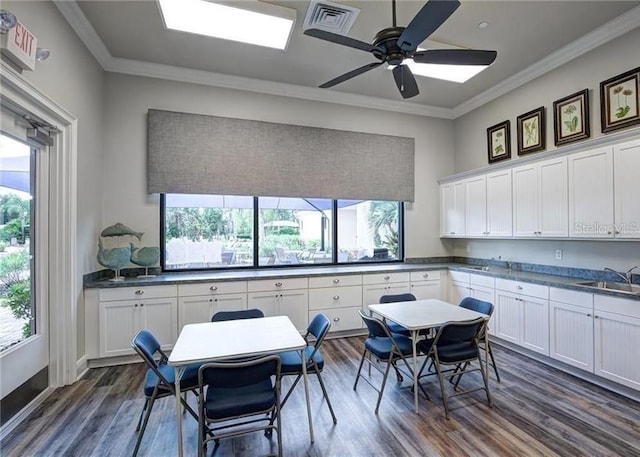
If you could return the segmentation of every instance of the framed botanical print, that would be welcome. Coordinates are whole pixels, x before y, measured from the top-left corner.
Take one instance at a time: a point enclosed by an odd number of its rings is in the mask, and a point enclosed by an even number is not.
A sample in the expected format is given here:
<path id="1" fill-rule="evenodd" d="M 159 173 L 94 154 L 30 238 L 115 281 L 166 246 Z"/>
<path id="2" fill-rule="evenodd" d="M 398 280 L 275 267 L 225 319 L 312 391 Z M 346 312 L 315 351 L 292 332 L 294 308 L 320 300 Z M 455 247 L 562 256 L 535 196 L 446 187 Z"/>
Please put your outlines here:
<path id="1" fill-rule="evenodd" d="M 554 138 L 556 146 L 567 144 L 590 137 L 589 95 L 588 88 L 553 102 L 554 116 Z"/>
<path id="2" fill-rule="evenodd" d="M 506 120 L 487 129 L 488 155 L 488 162 L 491 163 L 511 158 L 510 133 L 510 121 Z"/>
<path id="3" fill-rule="evenodd" d="M 546 128 L 545 115 L 545 107 L 540 107 L 517 117 L 517 139 L 518 155 L 522 155 L 545 150 L 545 132 Z"/>
<path id="4" fill-rule="evenodd" d="M 609 79 L 600 83 L 601 118 L 602 132 L 604 133 L 621 129 L 640 124 L 640 97 L 639 93 L 640 79 L 640 67 L 639 67 Z"/>

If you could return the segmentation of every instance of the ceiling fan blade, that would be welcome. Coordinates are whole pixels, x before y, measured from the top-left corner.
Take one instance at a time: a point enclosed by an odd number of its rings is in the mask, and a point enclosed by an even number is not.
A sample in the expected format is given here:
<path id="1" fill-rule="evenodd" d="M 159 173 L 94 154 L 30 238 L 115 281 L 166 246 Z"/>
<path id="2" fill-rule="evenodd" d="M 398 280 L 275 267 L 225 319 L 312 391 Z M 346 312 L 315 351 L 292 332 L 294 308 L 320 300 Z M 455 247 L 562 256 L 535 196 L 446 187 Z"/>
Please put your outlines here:
<path id="1" fill-rule="evenodd" d="M 381 61 L 382 62 L 377 62 L 371 63 L 353 70 L 349 72 L 335 78 L 319 86 L 321 88 L 328 88 L 336 85 L 357 76 L 373 69 L 385 63 Z"/>
<path id="2" fill-rule="evenodd" d="M 412 58 L 417 63 L 439 64 L 460 65 L 489 65 L 494 62 L 497 56 L 497 51 L 457 49 L 433 49 L 415 53 Z"/>
<path id="3" fill-rule="evenodd" d="M 396 66 L 393 70 L 393 75 L 397 86 L 403 98 L 410 98 L 415 96 L 419 94 L 419 91 L 416 80 L 408 66 L 402 64 Z"/>
<path id="4" fill-rule="evenodd" d="M 310 28 L 305 30 L 303 34 L 341 45 L 369 52 L 372 52 L 378 48 L 368 43 L 345 36 L 329 32 L 323 30 Z"/>
<path id="5" fill-rule="evenodd" d="M 417 46 L 421 43 L 446 21 L 449 16 L 461 5 L 457 0 L 429 0 L 417 14 L 405 29 L 398 39 L 398 44 L 401 49 L 405 51 L 417 50 Z"/>

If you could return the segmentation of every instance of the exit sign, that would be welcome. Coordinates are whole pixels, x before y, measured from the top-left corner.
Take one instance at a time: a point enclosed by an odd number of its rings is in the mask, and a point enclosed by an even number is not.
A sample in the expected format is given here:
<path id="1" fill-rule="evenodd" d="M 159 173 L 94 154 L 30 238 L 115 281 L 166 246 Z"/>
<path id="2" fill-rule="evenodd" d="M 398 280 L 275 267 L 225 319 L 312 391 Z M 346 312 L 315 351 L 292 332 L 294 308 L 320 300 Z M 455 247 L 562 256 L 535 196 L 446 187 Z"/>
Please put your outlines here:
<path id="1" fill-rule="evenodd" d="M 15 26 L 6 33 L 1 35 L 1 52 L 20 68 L 33 71 L 35 68 L 37 44 L 37 38 L 21 23 L 17 22 Z"/>

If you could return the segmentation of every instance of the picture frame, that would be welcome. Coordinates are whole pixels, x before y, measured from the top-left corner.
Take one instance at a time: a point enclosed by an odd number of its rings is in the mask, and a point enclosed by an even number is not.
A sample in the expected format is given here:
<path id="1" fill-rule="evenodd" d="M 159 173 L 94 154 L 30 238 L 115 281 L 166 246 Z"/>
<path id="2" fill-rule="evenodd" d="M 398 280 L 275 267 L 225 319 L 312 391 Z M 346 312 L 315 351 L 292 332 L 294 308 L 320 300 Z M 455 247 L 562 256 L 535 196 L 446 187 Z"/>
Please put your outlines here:
<path id="1" fill-rule="evenodd" d="M 510 123 L 511 121 L 507 120 L 490 127 L 487 130 L 488 162 L 491 163 L 508 159 L 511 157 Z"/>
<path id="2" fill-rule="evenodd" d="M 640 67 L 634 69 L 613 77 L 600 83 L 600 97 L 601 119 L 602 132 L 605 133 L 621 129 L 640 124 Z"/>
<path id="3" fill-rule="evenodd" d="M 585 89 L 553 102 L 554 116 L 554 138 L 556 146 L 562 145 L 585 139 L 590 137 L 589 91 Z"/>
<path id="4" fill-rule="evenodd" d="M 517 117 L 517 138 L 518 156 L 545 150 L 546 146 L 545 136 L 546 132 L 545 111 L 544 105 Z"/>

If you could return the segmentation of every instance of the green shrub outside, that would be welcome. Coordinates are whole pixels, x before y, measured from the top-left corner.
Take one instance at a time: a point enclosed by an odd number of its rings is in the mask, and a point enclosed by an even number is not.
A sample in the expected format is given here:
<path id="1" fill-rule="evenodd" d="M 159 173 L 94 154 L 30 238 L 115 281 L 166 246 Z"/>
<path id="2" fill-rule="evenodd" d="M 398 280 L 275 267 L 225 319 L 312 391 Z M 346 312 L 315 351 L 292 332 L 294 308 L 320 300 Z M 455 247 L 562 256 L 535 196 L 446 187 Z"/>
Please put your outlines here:
<path id="1" fill-rule="evenodd" d="M 10 308 L 11 311 L 14 317 L 18 319 L 26 319 L 27 321 L 24 325 L 22 331 L 25 338 L 29 337 L 32 333 L 31 329 L 32 319 L 31 288 L 30 281 L 27 280 L 12 284 L 9 288 L 3 306 Z"/>
<path id="2" fill-rule="evenodd" d="M 26 280 L 23 276 L 25 272 L 29 270 L 30 255 L 26 249 L 7 254 L 0 259 L 0 282 L 8 288 L 15 284 Z"/>

